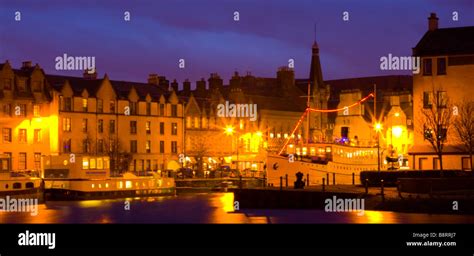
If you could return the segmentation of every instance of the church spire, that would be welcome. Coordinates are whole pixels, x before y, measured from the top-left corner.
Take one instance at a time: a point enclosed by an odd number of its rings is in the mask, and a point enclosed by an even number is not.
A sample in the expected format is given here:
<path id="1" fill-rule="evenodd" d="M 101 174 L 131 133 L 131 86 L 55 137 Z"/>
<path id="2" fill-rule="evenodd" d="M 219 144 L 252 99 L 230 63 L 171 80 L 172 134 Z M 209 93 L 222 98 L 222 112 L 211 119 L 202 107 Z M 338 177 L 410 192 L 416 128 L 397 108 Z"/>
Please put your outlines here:
<path id="1" fill-rule="evenodd" d="M 312 46 L 312 55 L 311 60 L 310 75 L 309 79 L 311 84 L 311 91 L 313 91 L 319 88 L 324 88 L 324 86 L 322 72 L 319 54 L 319 46 L 315 39 L 315 41 Z"/>

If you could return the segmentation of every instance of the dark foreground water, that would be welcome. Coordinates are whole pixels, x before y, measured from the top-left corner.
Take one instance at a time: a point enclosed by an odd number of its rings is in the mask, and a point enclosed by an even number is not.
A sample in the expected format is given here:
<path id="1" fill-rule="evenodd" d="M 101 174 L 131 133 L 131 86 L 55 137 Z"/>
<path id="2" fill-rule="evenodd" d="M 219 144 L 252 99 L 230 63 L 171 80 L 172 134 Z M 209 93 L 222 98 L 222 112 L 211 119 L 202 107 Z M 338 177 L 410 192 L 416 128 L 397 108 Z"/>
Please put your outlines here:
<path id="1" fill-rule="evenodd" d="M 170 197 L 131 198 L 125 199 L 76 201 L 51 201 L 38 206 L 38 214 L 32 217 L 30 213 L 4 212 L 0 211 L 0 223 L 474 223 L 474 216 L 458 215 L 438 215 L 403 213 L 376 211 L 365 211 L 361 217 L 356 212 L 338 213 L 327 213 L 321 210 L 246 210 L 237 212 L 233 212 L 233 193 L 210 193 L 208 194 L 186 194 Z M 126 211 L 127 205 L 126 200 L 128 200 L 130 209 Z"/>

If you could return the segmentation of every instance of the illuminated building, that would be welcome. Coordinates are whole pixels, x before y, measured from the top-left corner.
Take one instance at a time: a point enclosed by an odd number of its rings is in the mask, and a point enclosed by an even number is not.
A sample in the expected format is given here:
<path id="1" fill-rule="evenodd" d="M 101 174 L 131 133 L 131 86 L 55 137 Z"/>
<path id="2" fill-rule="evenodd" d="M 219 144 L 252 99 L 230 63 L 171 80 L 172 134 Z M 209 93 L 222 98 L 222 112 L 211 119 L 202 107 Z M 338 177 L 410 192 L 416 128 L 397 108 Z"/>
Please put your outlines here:
<path id="1" fill-rule="evenodd" d="M 465 100 L 472 101 L 474 93 L 474 26 L 466 27 L 438 28 L 438 19 L 433 12 L 428 19 L 428 30 L 413 49 L 413 56 L 421 57 L 421 69 L 419 73 L 413 75 L 413 104 L 415 125 L 420 130 L 414 134 L 415 147 L 410 151 L 412 165 L 411 168 L 423 170 L 428 169 L 439 169 L 439 158 L 423 135 L 424 124 L 421 119 L 421 109 L 429 109 L 435 104 L 442 108 L 442 103 L 434 102 L 433 92 L 438 94 L 441 101 L 448 98 L 455 108 Z M 456 134 L 455 129 L 451 126 L 448 130 L 443 151 L 443 169 L 459 169 L 470 170 L 469 155 L 464 150 Z M 461 116 L 452 116 L 457 119 Z"/>
<path id="2" fill-rule="evenodd" d="M 12 155 L 12 170 L 41 170 L 41 156 L 62 154 L 107 155 L 111 156 L 111 167 L 116 172 L 130 171 L 139 172 L 150 170 L 179 169 L 178 155 L 184 152 L 183 143 L 183 108 L 174 91 L 169 91 L 161 76 L 150 75 L 148 83 L 142 83 L 110 80 L 106 74 L 103 79 L 98 79 L 96 73 L 90 74 L 84 71 L 84 77 L 46 75 L 38 65 L 32 67 L 30 62 L 25 62 L 20 70 L 13 70 L 8 62 L 0 65 L 0 81 L 2 92 L 0 104 L 3 109 L 0 124 L 2 131 L 1 152 Z"/>

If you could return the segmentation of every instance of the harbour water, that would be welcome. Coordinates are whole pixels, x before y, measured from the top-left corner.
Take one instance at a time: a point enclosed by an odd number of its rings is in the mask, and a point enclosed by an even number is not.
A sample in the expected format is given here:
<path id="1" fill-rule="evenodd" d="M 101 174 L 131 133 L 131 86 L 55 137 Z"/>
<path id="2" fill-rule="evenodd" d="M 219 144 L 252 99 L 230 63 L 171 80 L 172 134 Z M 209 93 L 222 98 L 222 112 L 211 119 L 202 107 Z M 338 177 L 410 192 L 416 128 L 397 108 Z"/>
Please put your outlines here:
<path id="1" fill-rule="evenodd" d="M 177 196 L 165 197 L 134 198 L 105 200 L 71 201 L 49 201 L 38 206 L 38 213 L 35 217 L 26 212 L 0 212 L 0 223 L 324 223 L 468 223 L 474 223 L 474 216 L 460 215 L 446 215 L 403 213 L 380 211 L 365 211 L 361 217 L 356 212 L 332 213 L 327 213 L 322 210 L 273 210 L 258 209 L 234 211 L 233 193 L 203 193 L 201 194 L 181 194 Z"/>

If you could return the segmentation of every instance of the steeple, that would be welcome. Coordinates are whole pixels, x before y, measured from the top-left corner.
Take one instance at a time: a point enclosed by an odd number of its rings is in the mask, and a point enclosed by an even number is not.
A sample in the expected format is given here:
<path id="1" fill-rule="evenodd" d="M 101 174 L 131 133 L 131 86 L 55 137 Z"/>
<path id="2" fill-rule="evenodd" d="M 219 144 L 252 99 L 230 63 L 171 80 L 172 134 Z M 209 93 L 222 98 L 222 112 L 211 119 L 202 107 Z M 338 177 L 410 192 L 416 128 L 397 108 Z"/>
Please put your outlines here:
<path id="1" fill-rule="evenodd" d="M 310 71 L 310 75 L 309 80 L 311 84 L 311 91 L 315 92 L 314 91 L 319 88 L 324 88 L 324 86 L 322 72 L 319 54 L 319 47 L 316 41 L 317 40 L 315 40 L 312 47 L 312 54 Z"/>

